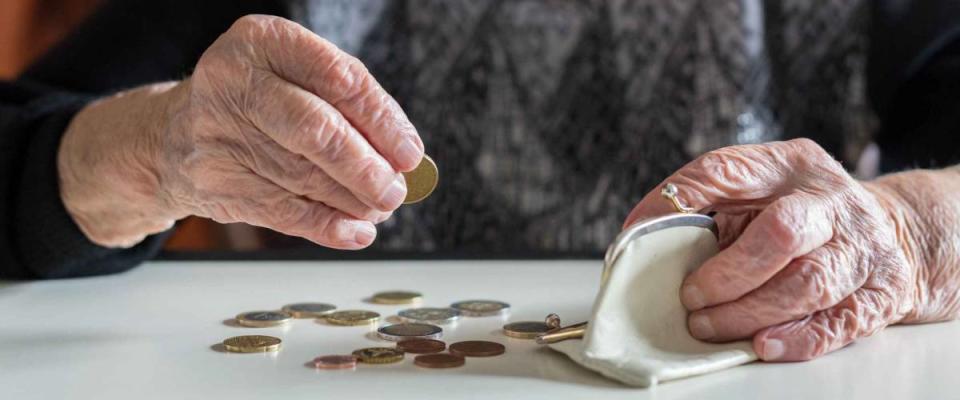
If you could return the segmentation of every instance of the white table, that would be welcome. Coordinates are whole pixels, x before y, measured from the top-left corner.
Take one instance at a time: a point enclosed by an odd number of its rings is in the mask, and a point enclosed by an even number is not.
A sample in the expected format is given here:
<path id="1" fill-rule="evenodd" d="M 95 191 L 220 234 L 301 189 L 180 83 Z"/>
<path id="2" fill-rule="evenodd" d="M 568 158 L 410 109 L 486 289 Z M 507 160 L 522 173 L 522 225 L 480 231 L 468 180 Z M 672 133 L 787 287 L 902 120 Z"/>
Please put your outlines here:
<path id="1" fill-rule="evenodd" d="M 705 376 L 665 383 L 652 389 L 629 388 L 607 380 L 530 341 L 507 338 L 499 333 L 502 318 L 469 318 L 446 330 L 444 340 L 487 339 L 507 344 L 507 354 L 487 359 L 469 358 L 465 367 L 447 370 L 429 370 L 414 366 L 409 358 L 398 364 L 379 366 L 361 365 L 354 371 L 317 371 L 306 365 L 315 355 L 344 352 L 385 343 L 369 336 L 369 328 L 328 326 L 311 320 L 297 320 L 288 328 L 243 328 L 224 323 L 240 311 L 276 308 L 295 301 L 327 301 L 344 308 L 366 308 L 390 315 L 402 307 L 369 304 L 362 301 L 377 290 L 408 289 L 424 292 L 424 305 L 444 306 L 456 300 L 491 297 L 513 304 L 510 320 L 537 320 L 554 311 L 569 323 L 585 318 L 598 285 L 599 261 L 413 261 L 409 262 L 296 262 L 150 263 L 126 274 L 86 279 L 0 284 L 0 399 L 245 399 L 249 398 L 310 399 L 350 396 L 355 398 L 422 399 L 620 398 L 641 399 L 767 398 L 826 399 L 939 399 L 960 397 L 960 323 L 949 323 L 893 328 L 819 360 L 789 364 L 756 363 Z M 254 333 L 281 336 L 284 348 L 276 354 L 234 354 L 215 351 L 213 346 L 229 336 Z"/>

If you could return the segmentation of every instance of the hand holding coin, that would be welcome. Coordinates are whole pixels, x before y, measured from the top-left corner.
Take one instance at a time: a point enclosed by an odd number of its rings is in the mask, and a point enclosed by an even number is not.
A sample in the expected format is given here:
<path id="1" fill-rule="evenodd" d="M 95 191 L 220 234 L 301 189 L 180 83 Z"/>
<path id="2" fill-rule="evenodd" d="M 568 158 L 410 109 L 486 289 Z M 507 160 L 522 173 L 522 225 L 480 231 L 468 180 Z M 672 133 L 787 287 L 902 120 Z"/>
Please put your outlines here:
<path id="1" fill-rule="evenodd" d="M 60 143 L 57 165 L 64 208 L 91 242 L 108 247 L 131 247 L 149 235 L 170 229 L 177 220 L 194 215 L 225 223 L 241 222 L 304 238 L 329 248 L 362 249 L 376 240 L 376 226 L 401 205 L 423 200 L 436 187 L 437 173 L 434 163 L 424 156 L 424 143 L 400 106 L 358 59 L 293 21 L 266 15 L 248 15 L 239 19 L 203 52 L 189 77 L 181 81 L 147 85 L 92 103 L 77 114 Z"/>

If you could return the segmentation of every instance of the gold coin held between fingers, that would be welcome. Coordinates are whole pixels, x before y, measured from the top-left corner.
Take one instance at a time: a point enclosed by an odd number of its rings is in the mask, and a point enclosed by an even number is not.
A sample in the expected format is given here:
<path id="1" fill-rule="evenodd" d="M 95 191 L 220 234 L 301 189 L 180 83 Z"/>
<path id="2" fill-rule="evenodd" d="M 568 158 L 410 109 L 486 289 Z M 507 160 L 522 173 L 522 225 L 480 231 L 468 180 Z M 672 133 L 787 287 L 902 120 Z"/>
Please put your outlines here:
<path id="1" fill-rule="evenodd" d="M 411 171 L 403 173 L 407 188 L 407 194 L 403 204 L 411 204 L 419 202 L 423 200 L 431 194 L 437 185 L 439 176 L 437 167 L 433 160 L 428 156 L 424 155 L 419 165 Z"/>
<path id="2" fill-rule="evenodd" d="M 331 324 L 348 326 L 365 325 L 376 323 L 380 319 L 380 314 L 375 312 L 363 310 L 344 310 L 342 311 L 336 311 L 329 314 L 325 315 L 325 320 Z"/>
<path id="3" fill-rule="evenodd" d="M 405 291 L 386 291 L 384 292 L 375 293 L 372 297 L 372 302 L 380 304 L 409 304 L 421 301 L 422 299 L 422 294 L 417 292 Z"/>
<path id="4" fill-rule="evenodd" d="M 404 353 L 400 350 L 394 348 L 380 347 L 373 347 L 369 348 L 364 348 L 356 350 L 352 354 L 357 357 L 360 362 L 371 364 L 384 364 L 398 362 L 404 359 Z"/>
<path id="5" fill-rule="evenodd" d="M 275 337 L 262 335 L 247 335 L 245 336 L 238 336 L 225 339 L 222 343 L 225 349 L 230 352 L 243 353 L 268 352 L 279 351 L 281 344 L 281 340 Z"/>
<path id="6" fill-rule="evenodd" d="M 249 327 L 271 327 L 285 324 L 291 321 L 292 317 L 289 313 L 277 311 L 252 311 L 239 314 L 235 318 L 236 322 L 241 325 Z"/>

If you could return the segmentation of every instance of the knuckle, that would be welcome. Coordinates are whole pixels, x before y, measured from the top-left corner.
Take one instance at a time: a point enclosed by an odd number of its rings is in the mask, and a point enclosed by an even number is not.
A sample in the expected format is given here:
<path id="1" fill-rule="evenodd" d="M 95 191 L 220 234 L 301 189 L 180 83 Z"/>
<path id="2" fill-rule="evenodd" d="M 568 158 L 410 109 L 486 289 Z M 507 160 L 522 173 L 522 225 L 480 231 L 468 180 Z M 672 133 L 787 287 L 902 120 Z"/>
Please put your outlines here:
<path id="1" fill-rule="evenodd" d="M 705 182 L 724 193 L 735 192 L 741 190 L 746 187 L 747 179 L 755 175 L 752 170 L 757 167 L 756 163 L 744 156 L 744 146 L 732 146 L 709 152 L 701 156 L 693 163 L 692 168 L 685 168 L 685 174 L 694 182 Z"/>
<path id="2" fill-rule="evenodd" d="M 313 167 L 308 170 L 305 177 L 301 178 L 297 187 L 301 190 L 301 193 L 307 195 L 309 198 L 320 201 L 328 201 L 337 195 L 338 189 L 338 185 L 325 173 L 317 167 Z"/>
<path id="3" fill-rule="evenodd" d="M 328 243 L 336 243 L 340 241 L 340 222 L 339 224 L 340 218 L 336 217 L 335 213 L 326 213 L 319 216 L 314 223 L 315 228 L 320 234 L 324 241 Z"/>
<path id="4" fill-rule="evenodd" d="M 825 354 L 831 350 L 833 343 L 837 340 L 837 336 L 834 332 L 831 322 L 827 316 L 822 314 L 819 314 L 814 316 L 810 316 L 791 324 L 795 327 L 789 331 L 787 339 L 794 350 L 794 355 L 790 358 L 800 361 L 805 361 L 817 358 Z"/>
<path id="5" fill-rule="evenodd" d="M 897 299 L 899 296 L 889 287 L 866 289 L 861 297 L 857 302 L 857 319 L 861 326 L 862 331 L 867 335 L 871 334 L 884 326 L 888 321 L 892 321 L 900 317 Z"/>
<path id="6" fill-rule="evenodd" d="M 722 313 L 723 317 L 714 317 L 713 320 L 726 320 L 726 322 L 717 326 L 720 337 L 731 339 L 737 339 L 751 335 L 764 328 L 770 324 L 771 315 L 774 311 L 772 305 L 761 300 L 755 298 L 742 301 L 736 301 L 725 305 Z"/>
<path id="7" fill-rule="evenodd" d="M 338 50 L 334 54 L 324 76 L 330 89 L 331 102 L 335 104 L 362 105 L 364 98 L 370 91 L 373 80 L 364 64 L 359 60 Z"/>
<path id="8" fill-rule="evenodd" d="M 270 116 L 270 102 L 263 99 L 275 99 L 280 98 L 283 94 L 281 81 L 274 79 L 271 75 L 257 71 L 251 71 L 246 77 L 245 81 L 238 91 L 238 107 L 240 115 L 244 116 L 247 120 L 255 120 Z"/>
<path id="9" fill-rule="evenodd" d="M 833 280 L 830 276 L 829 268 L 819 260 L 813 259 L 806 259 L 800 266 L 794 275 L 795 282 L 791 285 L 799 290 L 805 306 L 801 312 L 808 312 L 823 309 L 833 305 L 839 300 L 840 296 Z"/>
<path id="10" fill-rule="evenodd" d="M 797 152 L 803 153 L 823 155 L 827 154 L 825 150 L 818 144 L 814 141 L 808 138 L 797 138 L 785 142 L 785 144 Z"/>
<path id="11" fill-rule="evenodd" d="M 243 40 L 258 39 L 262 37 L 267 31 L 272 19 L 277 17 L 255 14 L 251 14 L 240 17 L 236 20 L 227 31 L 226 37 L 237 37 Z"/>
<path id="12" fill-rule="evenodd" d="M 298 147 L 304 150 L 306 154 L 316 156 L 321 159 L 333 162 L 340 160 L 344 155 L 349 140 L 347 122 L 340 118 L 332 118 L 319 106 L 314 106 L 312 111 L 302 111 L 295 125 L 294 130 L 299 137 Z"/>
<path id="13" fill-rule="evenodd" d="M 742 264 L 738 264 L 736 260 L 731 259 L 721 263 L 715 264 L 714 268 L 706 269 L 701 268 L 699 271 L 703 271 L 701 275 L 703 284 L 700 285 L 702 289 L 712 288 L 715 293 L 723 293 L 732 289 L 741 290 L 752 287 L 755 280 L 753 277 L 754 272 L 747 268 L 741 268 Z"/>
<path id="14" fill-rule="evenodd" d="M 271 222 L 276 228 L 287 230 L 295 230 L 304 224 L 305 220 L 310 217 L 310 205 L 304 201 L 281 201 L 275 204 L 269 212 Z"/>
<path id="15" fill-rule="evenodd" d="M 791 212 L 791 208 L 786 206 L 781 203 L 775 203 L 772 216 L 766 219 L 765 223 L 760 226 L 763 236 L 769 239 L 769 243 L 773 250 L 780 252 L 791 253 L 802 246 L 803 240 L 801 233 L 804 221 L 798 219 L 796 214 Z"/>
<path id="16" fill-rule="evenodd" d="M 268 32 L 275 29 L 286 29 L 288 22 L 284 19 L 276 16 L 257 14 L 248 14 L 237 19 L 228 30 L 228 33 L 237 33 L 247 37 L 259 38 Z"/>
<path id="17" fill-rule="evenodd" d="M 838 175 L 845 176 L 846 174 L 841 164 L 828 152 L 816 142 L 807 138 L 799 138 L 784 142 L 787 154 L 788 152 L 788 159 L 792 160 L 798 166 L 804 169 L 812 171 L 829 171 L 834 172 L 829 175 Z"/>
<path id="18" fill-rule="evenodd" d="M 809 336 L 808 340 L 810 344 L 806 351 L 801 353 L 800 359 L 804 361 L 817 358 L 829 352 L 833 344 L 835 336 L 827 325 L 819 323 L 814 323 L 808 332 Z"/>
<path id="19" fill-rule="evenodd" d="M 357 162 L 357 173 L 355 183 L 361 188 L 368 190 L 374 190 L 382 184 L 384 174 L 380 165 L 369 157 L 367 157 Z"/>
<path id="20" fill-rule="evenodd" d="M 203 204 L 199 207 L 203 216 L 210 218 L 219 223 L 229 223 L 241 221 L 244 221 L 237 209 L 229 207 L 226 205 L 219 202 L 209 202 Z"/>

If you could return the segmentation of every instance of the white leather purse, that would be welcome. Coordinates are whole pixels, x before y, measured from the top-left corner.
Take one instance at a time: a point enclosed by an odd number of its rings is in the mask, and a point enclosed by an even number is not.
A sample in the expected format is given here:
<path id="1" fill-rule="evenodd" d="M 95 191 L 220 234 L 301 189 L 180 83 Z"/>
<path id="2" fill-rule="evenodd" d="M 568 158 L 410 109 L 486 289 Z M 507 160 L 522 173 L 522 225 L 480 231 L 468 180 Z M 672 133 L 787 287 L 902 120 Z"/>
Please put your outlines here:
<path id="1" fill-rule="evenodd" d="M 688 332 L 686 321 L 688 313 L 679 300 L 679 289 L 685 275 L 718 251 L 716 224 L 711 217 L 698 214 L 678 213 L 637 223 L 621 233 L 607 251 L 600 290 L 593 305 L 592 316 L 581 339 L 564 340 L 548 345 L 553 349 L 565 354 L 582 366 L 629 385 L 645 387 L 665 381 L 708 373 L 747 363 L 757 359 L 749 341 L 720 344 L 711 344 L 694 339 Z"/>

